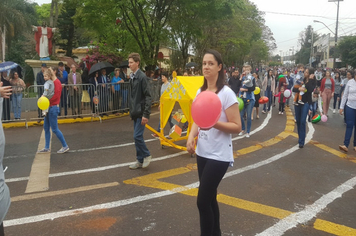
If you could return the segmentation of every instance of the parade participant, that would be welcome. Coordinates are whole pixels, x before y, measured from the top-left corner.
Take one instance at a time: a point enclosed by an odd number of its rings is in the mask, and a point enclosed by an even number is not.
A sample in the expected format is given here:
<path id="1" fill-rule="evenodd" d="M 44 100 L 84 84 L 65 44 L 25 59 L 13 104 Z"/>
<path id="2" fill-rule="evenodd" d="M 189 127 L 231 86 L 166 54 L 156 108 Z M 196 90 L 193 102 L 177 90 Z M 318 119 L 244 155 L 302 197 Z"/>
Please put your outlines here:
<path id="1" fill-rule="evenodd" d="M 283 86 L 279 89 L 281 90 L 277 93 L 279 94 L 274 95 L 274 96 L 279 98 L 278 102 L 279 104 L 279 114 L 283 114 L 284 112 L 285 105 L 286 101 L 286 97 L 284 95 L 284 86 Z"/>
<path id="2" fill-rule="evenodd" d="M 144 140 L 143 135 L 145 129 L 145 125 L 147 124 L 150 117 L 151 109 L 151 102 L 152 100 L 148 83 L 148 79 L 145 75 L 139 68 L 141 60 L 139 53 L 131 53 L 128 58 L 130 68 L 132 72 L 130 76 L 131 94 L 129 104 L 130 112 L 130 116 L 134 123 L 134 136 L 136 151 L 136 162 L 128 167 L 131 169 L 146 168 L 150 163 L 152 158 L 150 153 L 146 145 Z"/>
<path id="3" fill-rule="evenodd" d="M 324 115 L 328 115 L 328 111 L 331 99 L 334 95 L 335 87 L 335 82 L 333 78 L 331 76 L 330 71 L 327 71 L 326 74 L 325 78 L 322 79 L 320 89 L 322 99 L 323 103 L 323 113 Z"/>
<path id="4" fill-rule="evenodd" d="M 262 113 L 270 112 L 272 101 L 272 96 L 274 95 L 275 91 L 275 82 L 273 74 L 273 72 L 270 68 L 270 70 L 268 70 L 267 74 L 264 78 L 263 82 L 262 83 L 262 88 L 264 92 L 265 90 L 265 95 L 268 99 L 268 107 L 267 104 L 264 104 Z"/>
<path id="5" fill-rule="evenodd" d="M 228 168 L 234 161 L 233 154 L 232 139 L 231 134 L 240 132 L 241 128 L 239 109 L 237 99 L 235 93 L 228 87 L 224 85 L 224 81 L 223 62 L 220 53 L 214 50 L 209 50 L 204 54 L 202 65 L 204 80 L 203 86 L 198 90 L 197 94 L 204 91 L 210 91 L 216 93 L 222 103 L 222 111 L 218 122 L 211 128 L 207 130 L 201 130 L 194 122 L 187 141 L 187 151 L 192 154 L 196 152 L 197 156 L 197 162 L 199 179 L 200 183 L 198 193 L 197 202 L 200 218 L 200 227 L 201 231 L 200 235 L 221 235 L 220 224 L 220 217 L 217 199 L 217 189 Z M 195 151 L 195 138 L 198 136 L 197 146 Z"/>
<path id="6" fill-rule="evenodd" d="M 60 111 L 62 107 L 63 109 L 64 107 L 64 115 L 67 116 L 67 111 L 68 107 L 67 102 L 67 91 L 68 87 L 64 86 L 68 84 L 68 73 L 65 69 L 64 63 L 63 62 L 59 62 L 58 64 L 58 68 L 61 73 L 61 76 L 57 79 L 59 79 L 62 85 L 62 92 L 60 102 Z M 60 113 L 61 115 L 61 112 Z"/>
<path id="7" fill-rule="evenodd" d="M 50 148 L 49 150 L 50 145 L 51 135 L 50 129 L 51 127 L 53 133 L 56 134 L 57 138 L 61 141 L 62 147 L 57 153 L 61 154 L 66 152 L 70 150 L 66 142 L 62 133 L 59 129 L 58 126 L 58 122 L 57 118 L 59 113 L 59 105 L 62 88 L 61 83 L 56 77 L 56 76 L 52 68 L 50 68 L 44 72 L 44 76 L 46 77 L 50 77 L 54 84 L 54 93 L 53 97 L 49 100 L 50 104 L 48 111 L 48 113 L 44 119 L 45 142 L 45 147 L 37 152 L 38 153 L 50 153 Z"/>
<path id="8" fill-rule="evenodd" d="M 36 84 L 38 87 L 37 86 L 38 97 L 42 96 L 43 92 L 43 86 L 45 83 L 43 72 L 47 69 L 47 66 L 44 62 L 41 66 L 41 71 L 38 72 L 36 76 Z M 42 117 L 42 113 L 40 109 L 38 107 L 38 118 L 40 118 Z M 41 122 L 41 119 L 39 119 L 38 122 Z"/>
<path id="9" fill-rule="evenodd" d="M 251 66 L 247 65 L 243 67 L 242 81 L 241 79 L 242 87 L 240 87 L 247 90 L 240 91 L 242 90 L 240 88 L 239 96 L 240 97 L 244 100 L 245 105 L 248 105 L 250 101 L 252 98 L 251 94 L 245 91 L 251 90 L 253 83 L 254 78 L 251 73 Z"/>
<path id="10" fill-rule="evenodd" d="M 340 73 L 338 72 L 336 73 L 335 74 L 335 89 L 333 99 L 334 97 L 333 106 L 333 112 L 335 115 L 336 111 L 336 105 L 338 101 L 338 105 L 337 109 L 340 109 L 341 99 L 341 85 L 342 79 L 341 81 Z"/>
<path id="11" fill-rule="evenodd" d="M 259 105 L 259 100 L 261 96 L 262 90 L 262 82 L 257 73 L 254 73 L 253 76 L 255 79 L 256 87 L 260 88 L 260 93 L 259 92 L 256 96 L 255 94 L 255 102 L 253 112 L 252 110 L 251 120 L 253 120 L 254 114 L 255 109 L 256 111 L 256 118 L 259 119 L 259 109 L 260 103 Z"/>
<path id="12" fill-rule="evenodd" d="M 339 111 L 341 115 L 345 109 L 346 123 L 346 129 L 344 141 L 344 144 L 339 146 L 339 149 L 345 152 L 348 152 L 348 147 L 350 143 L 353 130 L 354 130 L 354 151 L 356 151 L 356 83 L 355 78 L 349 80 L 345 87 Z M 348 74 L 350 74 L 353 78 L 353 72 L 348 72 Z"/>
<path id="13" fill-rule="evenodd" d="M 238 69 L 236 68 L 232 73 L 232 75 L 228 82 L 228 83 L 230 87 L 235 93 L 237 95 L 238 95 L 241 85 L 241 80 Z"/>
<path id="14" fill-rule="evenodd" d="M 49 100 L 53 97 L 54 93 L 54 84 L 51 76 L 44 76 L 44 80 L 46 81 L 43 88 L 44 88 L 44 91 L 42 96 L 47 98 Z M 48 108 L 44 110 L 42 110 L 42 116 L 46 116 L 47 112 L 48 112 Z"/>
<path id="15" fill-rule="evenodd" d="M 251 76 L 252 84 L 252 86 L 247 88 L 243 88 L 243 87 L 240 88 L 240 92 L 245 93 L 246 93 L 246 98 L 250 100 L 246 103 L 244 103 L 244 106 L 240 114 L 241 116 L 242 130 L 239 134 L 240 136 L 245 134 L 246 132 L 246 137 L 249 138 L 250 136 L 251 125 L 252 121 L 251 117 L 255 102 L 254 89 L 255 91 L 255 78 Z M 242 68 L 245 70 L 246 68 L 246 74 L 249 72 L 250 66 L 249 66 Z M 247 129 L 245 129 L 245 126 L 244 115 L 246 115 Z"/>
<path id="16" fill-rule="evenodd" d="M 5 139 L 2 122 L 0 118 L 0 235 L 5 235 L 4 232 L 4 227 L 3 222 L 6 215 L 9 209 L 11 203 L 10 192 L 5 180 L 3 162 L 4 157 L 5 145 Z M 2 114 L 3 104 L 3 99 L 10 99 L 12 89 L 11 86 L 3 86 L 3 84 L 1 81 L 0 86 L 0 114 Z"/>
<path id="17" fill-rule="evenodd" d="M 311 68 L 309 69 L 304 70 L 304 78 L 303 82 L 305 86 L 306 87 L 295 88 L 294 86 L 293 91 L 294 92 L 305 92 L 302 96 L 302 98 L 303 104 L 299 104 L 294 106 L 295 112 L 295 117 L 297 125 L 298 134 L 298 138 L 299 148 L 303 148 L 305 143 L 306 129 L 306 118 L 308 114 L 310 106 L 311 103 L 312 105 L 312 90 L 313 92 L 316 86 L 316 81 L 314 78 L 314 69 Z"/>
<path id="18" fill-rule="evenodd" d="M 294 79 L 291 75 L 291 73 L 289 69 L 287 72 L 287 75 L 286 79 L 288 84 L 287 87 L 288 90 L 292 91 L 292 89 L 294 85 Z M 291 97 L 287 98 L 286 102 L 286 106 L 289 107 L 289 104 L 290 98 Z"/>

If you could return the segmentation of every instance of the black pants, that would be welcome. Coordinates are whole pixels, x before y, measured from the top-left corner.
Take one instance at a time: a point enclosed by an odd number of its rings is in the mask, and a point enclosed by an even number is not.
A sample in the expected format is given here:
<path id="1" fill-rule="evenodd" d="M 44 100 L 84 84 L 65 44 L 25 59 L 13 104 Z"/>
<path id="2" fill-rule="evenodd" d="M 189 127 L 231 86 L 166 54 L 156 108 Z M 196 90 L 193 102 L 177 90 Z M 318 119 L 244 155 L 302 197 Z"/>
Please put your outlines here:
<path id="1" fill-rule="evenodd" d="M 5 235 L 4 232 L 4 228 L 3 223 L 1 223 L 0 228 L 0 236 L 4 236 Z"/>
<path id="2" fill-rule="evenodd" d="M 197 162 L 200 185 L 199 186 L 197 201 L 197 205 L 199 210 L 200 220 L 201 236 L 221 236 L 220 223 L 220 217 L 218 204 L 217 199 L 217 189 L 219 184 L 226 172 L 230 162 L 225 162 L 213 160 L 197 156 Z"/>
<path id="3" fill-rule="evenodd" d="M 341 94 L 335 94 L 334 92 L 333 110 L 334 109 L 336 109 L 337 99 L 339 98 L 338 106 L 337 109 L 340 109 L 341 99 Z"/>
<path id="4" fill-rule="evenodd" d="M 10 120 L 10 98 L 4 98 L 3 101 L 3 110 L 2 119 L 5 120 Z"/>
<path id="5" fill-rule="evenodd" d="M 279 103 L 279 112 L 284 112 L 285 104 L 286 103 Z"/>

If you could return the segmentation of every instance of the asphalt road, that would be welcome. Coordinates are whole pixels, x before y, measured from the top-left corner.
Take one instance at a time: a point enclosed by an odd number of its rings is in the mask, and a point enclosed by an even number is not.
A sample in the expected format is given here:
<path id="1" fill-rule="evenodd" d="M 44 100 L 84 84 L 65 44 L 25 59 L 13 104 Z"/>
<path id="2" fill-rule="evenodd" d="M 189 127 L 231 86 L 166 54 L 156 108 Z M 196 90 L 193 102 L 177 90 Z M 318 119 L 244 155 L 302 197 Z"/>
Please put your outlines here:
<path id="1" fill-rule="evenodd" d="M 6 173 L 7 183 L 11 192 L 12 204 L 4 222 L 6 236 L 68 235 L 171 236 L 199 236 L 199 217 L 196 205 L 197 181 L 196 160 L 186 153 L 176 149 L 167 147 L 162 148 L 158 139 L 153 138 L 147 128 L 144 135 L 148 147 L 153 157 L 151 164 L 147 169 L 131 170 L 127 166 L 135 161 L 135 149 L 133 143 L 133 122 L 127 117 L 97 122 L 59 125 L 70 147 L 70 153 L 56 154 L 61 145 L 56 137 L 52 138 L 51 154 L 34 162 L 41 138 L 42 127 L 5 129 L 6 143 L 4 166 L 8 166 Z M 286 235 L 290 236 L 309 235 L 356 235 L 356 153 L 351 148 L 347 155 L 338 150 L 338 145 L 343 143 L 345 128 L 341 115 L 330 113 L 327 123 L 309 124 L 307 139 L 311 141 L 302 149 L 298 148 L 292 112 L 279 116 L 277 106 L 270 115 L 260 115 L 261 119 L 253 120 L 251 138 L 234 136 L 234 144 L 235 164 L 228 171 L 218 190 L 220 206 L 222 235 L 228 236 L 247 235 Z M 151 117 L 149 124 L 156 128 L 158 122 L 158 113 Z M 30 186 L 30 182 L 37 179 L 41 180 Z M 37 186 L 43 190 L 36 190 Z"/>

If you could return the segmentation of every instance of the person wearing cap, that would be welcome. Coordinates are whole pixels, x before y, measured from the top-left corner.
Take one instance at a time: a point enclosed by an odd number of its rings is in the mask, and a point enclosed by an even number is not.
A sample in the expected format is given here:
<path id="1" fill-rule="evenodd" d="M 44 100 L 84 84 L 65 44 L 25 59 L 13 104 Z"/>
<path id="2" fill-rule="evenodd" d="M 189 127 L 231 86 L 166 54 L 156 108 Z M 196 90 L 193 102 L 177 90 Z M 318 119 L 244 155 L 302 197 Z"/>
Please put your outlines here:
<path id="1" fill-rule="evenodd" d="M 38 97 L 41 97 L 43 93 L 44 92 L 43 87 L 45 83 L 44 76 L 44 72 L 47 68 L 46 62 L 41 65 L 41 71 L 37 73 L 36 78 L 36 83 L 38 87 L 37 86 Z M 42 116 L 42 112 L 39 108 L 38 110 L 38 118 L 41 118 Z"/>

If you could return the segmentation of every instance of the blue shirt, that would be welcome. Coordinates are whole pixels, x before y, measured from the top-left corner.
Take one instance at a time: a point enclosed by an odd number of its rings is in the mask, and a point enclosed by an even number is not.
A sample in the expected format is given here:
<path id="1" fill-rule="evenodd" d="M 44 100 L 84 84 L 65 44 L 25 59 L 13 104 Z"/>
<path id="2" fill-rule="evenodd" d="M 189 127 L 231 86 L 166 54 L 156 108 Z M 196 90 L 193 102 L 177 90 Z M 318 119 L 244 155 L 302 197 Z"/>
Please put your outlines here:
<path id="1" fill-rule="evenodd" d="M 61 82 L 61 84 L 68 84 L 68 75 L 67 71 L 64 70 L 62 73 L 62 78 L 59 78 L 59 79 Z"/>
<path id="2" fill-rule="evenodd" d="M 120 91 L 120 84 L 115 84 L 123 79 L 119 78 L 121 77 L 115 77 L 115 75 L 112 79 L 112 83 L 114 86 L 115 91 Z"/>

